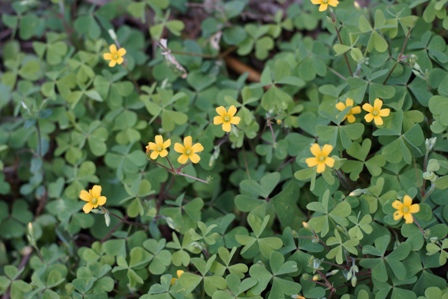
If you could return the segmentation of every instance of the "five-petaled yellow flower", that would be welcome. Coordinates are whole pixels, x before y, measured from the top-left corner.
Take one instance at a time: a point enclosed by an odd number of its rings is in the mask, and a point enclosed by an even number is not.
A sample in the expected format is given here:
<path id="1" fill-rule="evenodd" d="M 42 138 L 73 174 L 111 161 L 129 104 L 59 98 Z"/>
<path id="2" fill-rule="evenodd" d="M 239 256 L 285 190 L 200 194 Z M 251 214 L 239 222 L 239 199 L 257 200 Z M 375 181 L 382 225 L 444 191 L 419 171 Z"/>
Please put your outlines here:
<path id="1" fill-rule="evenodd" d="M 352 107 L 342 120 L 343 122 L 347 117 L 348 122 L 351 123 L 355 122 L 356 118 L 353 114 L 357 114 L 361 113 L 361 108 L 358 106 L 353 107 L 354 103 L 354 102 L 351 98 L 347 98 L 345 104 L 342 102 L 340 102 L 336 104 L 336 108 L 340 111 L 342 111 L 347 108 L 350 107 Z"/>
<path id="2" fill-rule="evenodd" d="M 185 272 L 182 270 L 178 270 L 176 271 L 177 277 L 178 278 L 173 277 L 171 280 L 170 285 L 173 285 L 177 279 L 181 277 L 181 275 Z"/>
<path id="3" fill-rule="evenodd" d="M 178 163 L 183 164 L 187 163 L 188 159 L 190 159 L 192 163 L 198 163 L 200 160 L 200 156 L 196 154 L 204 150 L 203 146 L 199 143 L 192 144 L 192 136 L 188 136 L 184 138 L 184 144 L 176 143 L 174 146 L 174 150 L 182 155 L 178 157 Z"/>
<path id="4" fill-rule="evenodd" d="M 387 109 L 381 109 L 382 105 L 383 105 L 383 101 L 378 98 L 376 98 L 374 102 L 374 106 L 373 106 L 368 103 L 366 103 L 362 106 L 363 110 L 367 111 L 369 113 L 364 116 L 366 122 L 371 122 L 373 119 L 375 124 L 376 125 L 378 126 L 383 124 L 382 116 L 383 117 L 388 117 L 390 113 L 390 109 L 386 108 Z"/>
<path id="5" fill-rule="evenodd" d="M 396 200 L 392 203 L 392 207 L 396 209 L 397 211 L 393 213 L 394 220 L 400 220 L 403 216 L 405 220 L 405 223 L 413 223 L 413 218 L 412 214 L 420 212 L 420 208 L 419 204 L 412 204 L 412 200 L 410 196 L 406 195 L 405 195 L 403 199 L 403 204 L 400 200 Z"/>
<path id="6" fill-rule="evenodd" d="M 222 129 L 226 132 L 230 132 L 231 130 L 231 125 L 238 125 L 240 121 L 240 117 L 234 116 L 235 115 L 237 111 L 236 107 L 233 104 L 228 110 L 228 111 L 222 106 L 216 107 L 216 111 L 219 115 L 214 117 L 214 122 L 212 122 L 216 125 L 221 125 L 222 123 Z"/>
<path id="7" fill-rule="evenodd" d="M 325 171 L 326 166 L 330 167 L 330 168 L 334 166 L 335 160 L 329 156 L 333 148 L 334 147 L 326 143 L 322 148 L 317 144 L 316 143 L 311 146 L 310 150 L 314 157 L 307 158 L 306 161 L 308 167 L 313 167 L 317 165 L 317 173 L 321 173 Z"/>
<path id="8" fill-rule="evenodd" d="M 163 141 L 163 137 L 160 135 L 156 135 L 155 138 L 155 143 L 151 142 L 150 141 L 146 147 L 146 153 L 150 153 L 151 151 L 150 158 L 154 160 L 160 155 L 162 157 L 166 157 L 168 154 L 167 148 L 171 145 L 171 141 L 172 140 L 168 139 L 165 141 Z"/>
<path id="9" fill-rule="evenodd" d="M 110 53 L 105 53 L 103 54 L 103 58 L 106 60 L 110 60 L 109 65 L 109 67 L 113 67 L 117 64 L 122 64 L 124 60 L 123 57 L 126 53 L 126 50 L 123 48 L 121 48 L 117 50 L 117 48 L 115 44 L 113 44 L 109 46 Z"/>
<path id="10" fill-rule="evenodd" d="M 87 192 L 86 190 L 82 190 L 79 195 L 80 199 L 87 202 L 83 207 L 83 212 L 88 213 L 94 208 L 96 208 L 105 204 L 107 199 L 105 196 L 101 196 L 102 187 L 98 185 L 94 185 L 92 189 L 91 189 Z"/>
<path id="11" fill-rule="evenodd" d="M 319 7 L 319 11 L 322 11 L 320 12 L 327 10 L 327 9 L 329 5 L 335 7 L 339 4 L 339 1 L 337 0 L 311 0 L 312 3 L 316 5 L 320 5 Z"/>

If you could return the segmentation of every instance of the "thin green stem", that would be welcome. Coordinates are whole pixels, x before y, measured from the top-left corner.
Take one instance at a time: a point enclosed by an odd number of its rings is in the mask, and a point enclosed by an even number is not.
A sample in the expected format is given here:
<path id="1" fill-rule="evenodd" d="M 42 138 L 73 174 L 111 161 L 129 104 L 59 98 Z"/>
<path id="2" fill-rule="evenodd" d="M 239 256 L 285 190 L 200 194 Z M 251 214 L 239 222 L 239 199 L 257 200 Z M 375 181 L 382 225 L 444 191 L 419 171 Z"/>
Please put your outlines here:
<path id="1" fill-rule="evenodd" d="M 341 36 L 340 33 L 339 29 L 337 28 L 336 21 L 336 16 L 333 11 L 330 11 L 330 12 L 332 16 L 332 22 L 334 26 L 335 30 L 337 34 L 338 39 L 341 45 L 342 44 L 343 46 L 343 41 Z M 348 60 L 347 53 L 344 53 L 343 55 L 348 69 L 351 77 L 352 75 L 353 77 L 353 73 Z"/>
<path id="2" fill-rule="evenodd" d="M 333 292 L 334 292 L 333 289 L 334 291 L 334 286 L 330 283 L 326 277 L 326 276 L 322 271 L 318 270 L 316 270 L 321 277 L 325 282 L 326 286 Z"/>
<path id="3" fill-rule="evenodd" d="M 423 165 L 423 172 L 426 172 L 427 168 L 429 152 L 430 152 L 428 148 L 425 153 L 425 155 Z M 424 198 L 425 194 L 426 184 L 426 179 L 423 179 L 422 185 L 421 188 L 421 194 Z"/>
<path id="4" fill-rule="evenodd" d="M 169 156 L 166 156 L 166 160 L 167 160 L 171 168 L 171 171 L 175 171 L 175 169 L 168 157 Z"/>
<path id="5" fill-rule="evenodd" d="M 127 224 L 134 226 L 142 227 L 147 228 L 147 225 L 140 223 L 132 222 L 126 219 L 121 217 L 116 214 L 111 212 L 105 208 L 103 207 L 101 207 L 102 211 L 106 213 L 106 212 L 115 217 L 121 221 Z"/>
<path id="6" fill-rule="evenodd" d="M 331 71 L 333 73 L 340 78 L 345 81 L 348 79 L 341 74 L 329 66 L 327 66 L 327 69 Z"/>
<path id="7" fill-rule="evenodd" d="M 196 180 L 203 183 L 208 184 L 208 181 L 200 179 L 196 177 L 180 172 L 176 172 L 176 174 L 189 178 Z"/>
<path id="8" fill-rule="evenodd" d="M 404 41 L 400 52 L 397 58 L 397 60 L 396 62 L 387 75 L 383 83 L 383 85 L 385 85 L 396 67 L 401 61 L 402 60 L 404 51 L 409 38 L 413 27 L 410 27 L 410 28 L 407 34 L 406 33 L 405 41 Z"/>
<path id="9" fill-rule="evenodd" d="M 425 194 L 420 202 L 423 203 L 425 202 L 427 198 L 431 195 L 434 190 L 435 190 L 436 186 L 434 183 L 431 183 L 431 187 L 429 189 Z"/>
<path id="10" fill-rule="evenodd" d="M 267 122 L 267 126 L 268 126 L 271 132 L 273 143 L 274 144 L 276 144 L 276 138 L 275 133 L 273 128 L 272 123 L 270 118 L 268 118 Z"/>
<path id="11" fill-rule="evenodd" d="M 420 225 L 414 217 L 414 223 L 416 224 L 423 236 L 424 238 L 425 236 L 425 232 L 421 226 Z"/>
<path id="12" fill-rule="evenodd" d="M 335 169 L 335 171 L 339 179 L 339 180 L 346 189 L 350 191 L 355 189 L 352 185 L 348 180 L 344 173 L 341 171 L 337 169 Z"/>
<path id="13" fill-rule="evenodd" d="M 175 171 L 174 168 L 171 168 L 171 169 L 159 163 L 154 161 L 155 164 L 161 167 L 166 169 L 167 170 L 171 172 Z"/>
<path id="14" fill-rule="evenodd" d="M 251 178 L 248 166 L 246 154 L 244 147 L 242 148 L 243 154 L 243 158 L 246 170 L 247 175 L 249 180 L 251 180 Z"/>
<path id="15" fill-rule="evenodd" d="M 39 199 L 39 204 L 37 208 L 36 207 L 35 217 L 38 217 L 41 213 L 44 208 L 47 201 L 47 190 L 45 186 L 46 186 L 46 177 L 45 172 L 43 166 L 41 167 L 42 175 L 42 186 L 44 186 L 44 191 L 42 195 Z M 38 140 L 37 153 L 38 157 L 42 162 L 43 165 L 43 156 L 42 141 L 41 128 L 40 130 L 39 120 L 36 120 L 36 128 Z"/>

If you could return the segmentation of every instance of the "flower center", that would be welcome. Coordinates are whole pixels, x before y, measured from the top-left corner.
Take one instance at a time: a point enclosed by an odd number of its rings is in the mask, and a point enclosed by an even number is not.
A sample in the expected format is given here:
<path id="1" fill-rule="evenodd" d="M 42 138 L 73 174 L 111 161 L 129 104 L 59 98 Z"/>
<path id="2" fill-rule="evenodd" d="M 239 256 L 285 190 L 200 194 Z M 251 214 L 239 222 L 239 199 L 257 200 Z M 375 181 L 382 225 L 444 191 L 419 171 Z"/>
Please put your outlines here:
<path id="1" fill-rule="evenodd" d="M 119 57 L 119 55 L 117 54 L 113 54 L 112 56 L 114 60 L 117 60 Z"/>
<path id="2" fill-rule="evenodd" d="M 324 162 L 326 158 L 325 156 L 321 156 L 318 158 L 319 162 Z"/>
<path id="3" fill-rule="evenodd" d="M 157 147 L 157 151 L 160 152 L 163 150 L 163 147 L 159 145 Z"/>
<path id="4" fill-rule="evenodd" d="M 377 110 L 373 110 L 372 113 L 373 116 L 378 116 L 379 115 L 379 111 Z"/>
<path id="5" fill-rule="evenodd" d="M 323 0 L 322 3 L 323 4 L 328 4 L 328 1 L 330 0 Z"/>
<path id="6" fill-rule="evenodd" d="M 409 207 L 406 207 L 406 206 L 402 208 L 403 215 L 404 214 L 410 213 L 409 212 Z"/>
<path id="7" fill-rule="evenodd" d="M 191 149 L 186 149 L 185 151 L 185 155 L 190 156 L 192 153 Z"/>
<path id="8" fill-rule="evenodd" d="M 93 197 L 91 201 L 93 205 L 96 205 L 98 201 L 97 198 Z"/>
<path id="9" fill-rule="evenodd" d="M 229 122 L 230 120 L 230 116 L 229 115 L 225 115 L 223 118 L 224 123 L 225 122 Z"/>

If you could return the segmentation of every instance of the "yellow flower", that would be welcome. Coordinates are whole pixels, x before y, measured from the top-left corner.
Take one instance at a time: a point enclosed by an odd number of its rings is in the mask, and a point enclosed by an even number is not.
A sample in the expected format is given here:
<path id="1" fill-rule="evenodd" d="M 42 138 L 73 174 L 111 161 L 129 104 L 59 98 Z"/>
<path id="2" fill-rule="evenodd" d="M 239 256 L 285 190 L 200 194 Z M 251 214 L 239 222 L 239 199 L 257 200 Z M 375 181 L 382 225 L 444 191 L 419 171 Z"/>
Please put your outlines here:
<path id="1" fill-rule="evenodd" d="M 218 125 L 222 124 L 222 129 L 226 132 L 230 132 L 231 130 L 231 125 L 238 125 L 240 121 L 240 117 L 234 116 L 235 115 L 237 111 L 236 107 L 234 105 L 230 106 L 230 107 L 228 111 L 222 106 L 216 108 L 216 111 L 219 115 L 214 117 L 214 125 Z"/>
<path id="2" fill-rule="evenodd" d="M 376 98 L 374 102 L 374 106 L 373 106 L 368 103 L 366 103 L 362 106 L 363 110 L 367 111 L 369 113 L 364 116 L 364 117 L 367 122 L 371 122 L 373 119 L 375 124 L 376 125 L 378 126 L 383 124 L 383 123 L 382 117 L 388 117 L 390 113 L 390 109 L 386 108 L 387 109 L 381 109 L 382 105 L 383 105 L 383 101 L 378 98 Z"/>
<path id="3" fill-rule="evenodd" d="M 339 4 L 339 1 L 335 0 L 311 0 L 312 3 L 316 5 L 320 5 L 319 7 L 319 11 L 322 11 L 320 12 L 327 10 L 328 6 L 329 5 L 335 7 Z"/>
<path id="4" fill-rule="evenodd" d="M 311 146 L 310 150 L 311 152 L 315 157 L 308 158 L 307 157 L 306 162 L 309 167 L 313 167 L 317 165 L 317 173 L 321 173 L 325 171 L 326 166 L 330 167 L 330 168 L 334 166 L 335 160 L 329 156 L 329 155 L 334 147 L 326 143 L 322 148 L 317 144 L 316 143 Z"/>
<path id="5" fill-rule="evenodd" d="M 182 270 L 178 270 L 176 271 L 177 277 L 178 278 L 174 278 L 174 276 L 171 280 L 170 285 L 173 285 L 177 279 L 181 277 L 181 275 L 185 272 Z"/>
<path id="6" fill-rule="evenodd" d="M 171 145 L 171 139 L 167 139 L 164 143 L 162 135 L 156 135 L 155 138 L 155 143 L 151 142 L 150 141 L 146 147 L 146 153 L 150 153 L 151 151 L 150 158 L 154 160 L 160 155 L 162 157 L 166 157 L 168 154 L 167 148 Z"/>
<path id="7" fill-rule="evenodd" d="M 181 165 L 187 163 L 188 159 L 190 159 L 192 163 L 197 163 L 200 161 L 200 157 L 195 153 L 198 153 L 204 150 L 203 146 L 199 143 L 192 144 L 192 136 L 188 136 L 184 138 L 184 145 L 177 143 L 174 146 L 174 150 L 177 152 L 181 154 L 181 156 L 179 156 L 178 161 Z"/>
<path id="8" fill-rule="evenodd" d="M 343 122 L 347 117 L 348 122 L 351 123 L 355 122 L 356 118 L 355 118 L 354 114 L 358 114 L 361 113 L 361 108 L 358 106 L 353 107 L 354 103 L 354 102 L 351 98 L 347 98 L 345 104 L 342 102 L 340 102 L 336 104 L 336 108 L 340 111 L 342 111 L 348 107 L 352 107 L 342 120 Z"/>
<path id="9" fill-rule="evenodd" d="M 412 214 L 420 212 L 420 208 L 419 204 L 412 204 L 412 200 L 410 196 L 406 195 L 405 195 L 403 199 L 403 204 L 400 200 L 396 200 L 392 203 L 393 209 L 394 207 L 397 211 L 393 213 L 394 220 L 400 220 L 403 216 L 405 219 L 405 223 L 413 223 L 413 218 Z"/>
<path id="10" fill-rule="evenodd" d="M 297 294 L 295 294 L 291 296 L 293 299 L 306 299 L 306 298 Z"/>
<path id="11" fill-rule="evenodd" d="M 83 210 L 85 213 L 89 213 L 93 208 L 96 208 L 105 204 L 107 199 L 105 196 L 101 196 L 102 187 L 98 185 L 94 185 L 93 188 L 88 191 L 84 190 L 81 191 L 79 196 L 81 200 L 88 202 L 84 205 Z"/>
<path id="12" fill-rule="evenodd" d="M 121 48 L 117 50 L 117 48 L 115 44 L 113 44 L 109 46 L 110 53 L 105 53 L 103 54 L 103 58 L 106 60 L 110 60 L 109 65 L 109 67 L 113 67 L 117 64 L 122 64 L 124 60 L 123 57 L 126 53 L 126 50 L 123 48 Z"/>

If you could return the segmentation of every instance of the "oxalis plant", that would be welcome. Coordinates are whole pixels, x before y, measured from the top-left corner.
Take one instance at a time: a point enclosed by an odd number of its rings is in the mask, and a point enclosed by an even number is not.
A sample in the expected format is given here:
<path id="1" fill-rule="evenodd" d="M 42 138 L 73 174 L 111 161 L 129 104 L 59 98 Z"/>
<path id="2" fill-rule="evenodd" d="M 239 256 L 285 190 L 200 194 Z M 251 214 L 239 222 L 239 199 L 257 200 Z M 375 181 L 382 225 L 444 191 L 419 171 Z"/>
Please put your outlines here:
<path id="1" fill-rule="evenodd" d="M 353 1 L 349 0 L 257 1 L 117 0 L 105 1 L 75 0 L 27 1 L 0 1 L 0 294 L 2 299 L 61 298 L 140 298 L 144 299 L 195 298 L 229 299 L 238 298 L 447 299 L 448 224 L 448 25 L 447 0 Z"/>

